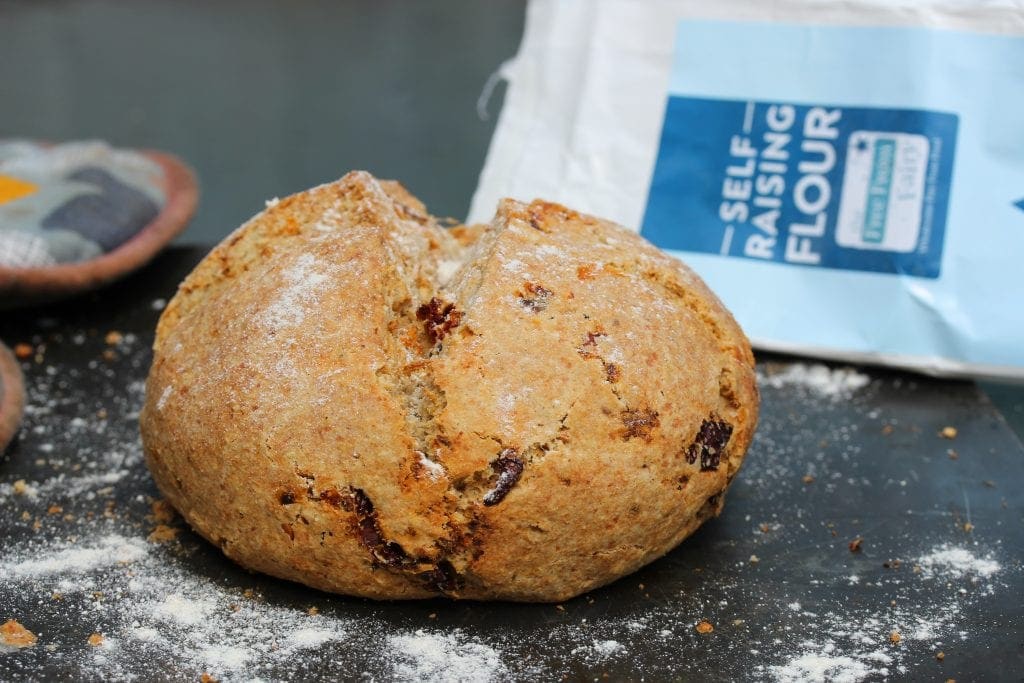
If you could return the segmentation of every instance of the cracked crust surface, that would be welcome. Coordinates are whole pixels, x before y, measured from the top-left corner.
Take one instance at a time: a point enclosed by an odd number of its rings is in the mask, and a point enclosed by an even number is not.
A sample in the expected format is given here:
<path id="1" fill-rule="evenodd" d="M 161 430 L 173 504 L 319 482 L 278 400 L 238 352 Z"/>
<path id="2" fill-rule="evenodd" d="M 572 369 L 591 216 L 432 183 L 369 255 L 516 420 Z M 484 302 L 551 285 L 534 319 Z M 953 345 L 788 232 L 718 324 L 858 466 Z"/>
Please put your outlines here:
<path id="1" fill-rule="evenodd" d="M 558 601 L 611 581 L 664 554 L 722 508 L 724 490 L 738 470 L 756 423 L 757 397 L 750 345 L 728 312 L 690 270 L 623 228 L 546 202 L 502 201 L 492 225 L 444 230 L 402 186 L 355 171 L 339 181 L 281 200 L 228 237 L 186 279 L 160 319 L 141 423 L 147 460 L 161 490 L 196 530 L 248 568 L 331 591 L 377 598 L 419 598 L 442 594 L 460 598 Z"/>

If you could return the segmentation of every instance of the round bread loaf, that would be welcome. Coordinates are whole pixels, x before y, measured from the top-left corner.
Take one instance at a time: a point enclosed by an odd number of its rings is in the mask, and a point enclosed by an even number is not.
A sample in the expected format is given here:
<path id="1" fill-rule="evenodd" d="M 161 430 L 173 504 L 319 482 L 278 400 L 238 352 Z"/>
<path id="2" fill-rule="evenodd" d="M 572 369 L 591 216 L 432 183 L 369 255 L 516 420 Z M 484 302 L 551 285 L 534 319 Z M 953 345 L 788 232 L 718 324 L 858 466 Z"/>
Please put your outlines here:
<path id="1" fill-rule="evenodd" d="M 245 567 L 329 591 L 376 598 L 455 598 L 559 601 L 612 581 L 666 553 L 722 508 L 724 491 L 736 474 L 754 432 L 758 403 L 751 349 L 735 321 L 704 283 L 685 266 L 621 227 L 544 201 L 501 201 L 492 225 L 443 229 L 402 186 L 353 171 L 340 180 L 275 202 L 216 247 L 185 280 L 159 320 L 141 425 L 147 461 L 160 489 L 192 527 Z"/>

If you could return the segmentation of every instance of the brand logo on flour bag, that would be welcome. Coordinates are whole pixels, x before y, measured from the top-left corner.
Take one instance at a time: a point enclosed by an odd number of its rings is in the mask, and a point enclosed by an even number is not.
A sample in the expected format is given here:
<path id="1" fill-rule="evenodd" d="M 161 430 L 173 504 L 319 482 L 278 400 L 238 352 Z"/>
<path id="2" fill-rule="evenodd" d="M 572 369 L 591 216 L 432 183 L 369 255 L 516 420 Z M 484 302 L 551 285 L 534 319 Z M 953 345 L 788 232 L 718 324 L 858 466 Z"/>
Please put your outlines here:
<path id="1" fill-rule="evenodd" d="M 939 276 L 958 121 L 956 115 L 942 112 L 737 101 L 671 96 L 669 100 L 641 233 L 663 248 L 709 253 L 796 265 L 903 274 L 932 278 Z"/>

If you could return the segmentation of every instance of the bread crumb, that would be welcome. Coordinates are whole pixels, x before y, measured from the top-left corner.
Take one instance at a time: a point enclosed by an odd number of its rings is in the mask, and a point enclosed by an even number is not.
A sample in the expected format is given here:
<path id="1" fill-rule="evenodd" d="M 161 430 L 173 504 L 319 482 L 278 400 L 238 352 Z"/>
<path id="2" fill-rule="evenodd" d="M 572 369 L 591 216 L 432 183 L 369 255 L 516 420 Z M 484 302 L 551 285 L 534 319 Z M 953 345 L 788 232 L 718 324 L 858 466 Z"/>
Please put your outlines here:
<path id="1" fill-rule="evenodd" d="M 218 683 L 218 679 L 215 678 L 208 673 L 203 672 L 200 677 L 200 683 Z"/>
<path id="2" fill-rule="evenodd" d="M 57 515 L 63 513 L 63 507 L 58 505 L 54 504 L 48 507 L 47 512 L 48 515 Z"/>
<path id="3" fill-rule="evenodd" d="M 29 358 L 33 355 L 34 351 L 33 347 L 29 344 L 25 343 L 17 343 L 13 350 L 16 357 L 21 360 L 25 360 Z"/>
<path id="4" fill-rule="evenodd" d="M 940 661 L 940 662 L 944 660 L 945 656 L 944 652 L 940 650 L 935 656 L 936 660 Z"/>
<path id="5" fill-rule="evenodd" d="M 695 629 L 698 633 L 705 634 L 710 633 L 714 631 L 714 627 L 711 623 L 706 620 L 703 620 L 696 624 Z"/>
<path id="6" fill-rule="evenodd" d="M 850 552 L 856 553 L 861 551 L 862 547 L 863 540 L 861 537 L 857 537 L 849 542 L 848 547 Z"/>
<path id="7" fill-rule="evenodd" d="M 319 608 L 315 606 L 312 606 L 308 608 L 307 613 L 309 616 L 316 616 L 320 614 L 320 612 Z"/>
<path id="8" fill-rule="evenodd" d="M 25 495 L 27 491 L 27 482 L 23 479 L 19 479 L 14 482 L 12 486 L 12 490 L 15 495 L 20 496 Z"/>
<path id="9" fill-rule="evenodd" d="M 18 649 L 30 647 L 35 645 L 37 641 L 37 636 L 26 628 L 20 623 L 14 619 L 10 619 L 2 625 L 0 625 L 0 644 Z"/>
<path id="10" fill-rule="evenodd" d="M 104 639 L 103 635 L 97 632 L 93 632 L 89 637 L 87 641 L 90 646 L 97 647 L 103 643 Z"/>
<path id="11" fill-rule="evenodd" d="M 897 631 L 892 631 L 890 634 L 889 639 L 892 644 L 899 644 L 902 638 L 901 634 Z"/>
<path id="12" fill-rule="evenodd" d="M 754 564 L 759 563 L 760 559 L 756 554 L 752 554 L 749 559 L 749 563 Z"/>
<path id="13" fill-rule="evenodd" d="M 116 330 L 110 330 L 105 336 L 104 340 L 106 344 L 111 346 L 119 344 L 123 341 L 124 337 L 122 333 Z"/>
<path id="14" fill-rule="evenodd" d="M 810 475 L 811 474 L 807 474 L 803 476 L 802 481 L 805 485 L 808 485 L 814 482 L 815 480 L 814 476 Z"/>
<path id="15" fill-rule="evenodd" d="M 179 529 L 159 523 L 151 532 L 147 538 L 148 541 L 152 543 L 165 543 L 174 540 L 179 532 Z"/>
<path id="16" fill-rule="evenodd" d="M 951 440 L 957 438 L 958 431 L 955 427 L 951 426 L 945 426 L 938 434 L 943 438 Z"/>
<path id="17" fill-rule="evenodd" d="M 163 525 L 168 525 L 174 521 L 176 514 L 175 510 L 171 504 L 164 499 L 157 499 L 151 504 L 151 508 L 153 520 L 158 524 Z"/>

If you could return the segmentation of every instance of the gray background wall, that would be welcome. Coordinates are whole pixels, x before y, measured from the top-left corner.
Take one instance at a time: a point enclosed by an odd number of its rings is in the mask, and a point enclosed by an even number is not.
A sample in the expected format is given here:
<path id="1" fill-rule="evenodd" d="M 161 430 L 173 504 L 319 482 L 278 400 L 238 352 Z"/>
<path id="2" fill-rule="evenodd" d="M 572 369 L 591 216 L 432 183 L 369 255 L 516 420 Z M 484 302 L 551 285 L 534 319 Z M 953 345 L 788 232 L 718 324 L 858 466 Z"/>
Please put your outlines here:
<path id="1" fill-rule="evenodd" d="M 495 122 L 477 118 L 475 102 L 490 73 L 518 50 L 526 2 L 453 0 L 423 2 L 295 0 L 10 1 L 0 0 L 0 136 L 51 139 L 102 138 L 120 146 L 161 148 L 179 155 L 198 171 L 202 194 L 197 216 L 179 241 L 214 243 L 262 207 L 265 198 L 281 196 L 336 178 L 355 167 L 401 180 L 437 214 L 464 218 Z M 499 111 L 500 88 L 490 110 Z"/>

